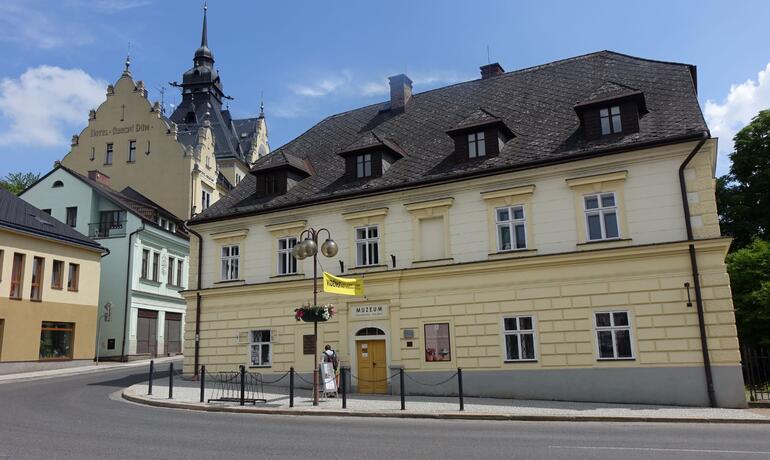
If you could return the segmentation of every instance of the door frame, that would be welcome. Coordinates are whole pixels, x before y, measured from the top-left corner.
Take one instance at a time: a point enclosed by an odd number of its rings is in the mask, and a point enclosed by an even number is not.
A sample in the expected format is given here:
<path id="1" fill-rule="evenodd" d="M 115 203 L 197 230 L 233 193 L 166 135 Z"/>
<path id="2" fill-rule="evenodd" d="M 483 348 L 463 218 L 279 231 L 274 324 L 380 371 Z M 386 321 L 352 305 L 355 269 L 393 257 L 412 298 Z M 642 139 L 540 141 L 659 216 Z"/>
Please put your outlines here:
<path id="1" fill-rule="evenodd" d="M 387 387 L 391 390 L 392 381 L 390 377 L 391 373 L 391 368 L 392 360 L 391 354 L 390 335 L 386 322 L 362 322 L 357 324 L 351 328 L 352 334 L 350 341 L 351 358 L 350 365 L 351 373 L 358 376 L 358 341 L 382 340 L 385 342 L 386 366 Z M 369 327 L 377 328 L 383 331 L 384 335 L 368 336 L 357 336 L 358 332 Z M 358 386 L 351 377 L 351 390 L 358 392 Z"/>

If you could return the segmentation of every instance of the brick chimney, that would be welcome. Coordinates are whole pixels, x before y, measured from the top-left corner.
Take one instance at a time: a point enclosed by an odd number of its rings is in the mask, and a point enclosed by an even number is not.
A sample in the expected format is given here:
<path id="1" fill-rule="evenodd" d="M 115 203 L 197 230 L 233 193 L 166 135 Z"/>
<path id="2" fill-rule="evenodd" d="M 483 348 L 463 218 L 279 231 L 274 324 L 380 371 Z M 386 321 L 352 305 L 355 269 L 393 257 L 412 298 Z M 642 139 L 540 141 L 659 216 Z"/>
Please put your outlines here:
<path id="1" fill-rule="evenodd" d="M 486 79 L 503 74 L 505 71 L 499 63 L 494 63 L 486 65 L 480 67 L 482 79 Z"/>
<path id="2" fill-rule="evenodd" d="M 391 110 L 402 109 L 407 105 L 412 96 L 412 80 L 404 74 L 401 74 L 389 77 L 391 101 L 390 102 L 390 106 Z"/>
<path id="3" fill-rule="evenodd" d="M 110 186 L 110 177 L 103 173 L 97 170 L 88 171 L 88 175 L 89 179 L 96 181 L 104 185 Z"/>

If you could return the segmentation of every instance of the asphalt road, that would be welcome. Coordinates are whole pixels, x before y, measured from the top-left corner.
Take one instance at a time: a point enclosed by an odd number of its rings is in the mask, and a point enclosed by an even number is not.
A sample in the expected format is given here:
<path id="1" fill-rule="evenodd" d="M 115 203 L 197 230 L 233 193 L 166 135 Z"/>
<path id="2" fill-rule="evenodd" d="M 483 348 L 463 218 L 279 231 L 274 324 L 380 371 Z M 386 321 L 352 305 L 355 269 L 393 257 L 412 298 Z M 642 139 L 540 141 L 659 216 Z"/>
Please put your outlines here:
<path id="1" fill-rule="evenodd" d="M 473 458 L 560 459 L 770 459 L 770 428 L 766 425 L 697 425 L 693 424 L 489 422 L 312 417 L 207 413 L 146 407 L 121 401 L 115 392 L 144 379 L 144 373 L 136 369 L 121 369 L 95 374 L 4 384 L 0 385 L 0 458 L 147 459 L 153 458 L 216 459 L 250 458 L 348 458 L 372 460 L 412 458 L 469 459 Z"/>

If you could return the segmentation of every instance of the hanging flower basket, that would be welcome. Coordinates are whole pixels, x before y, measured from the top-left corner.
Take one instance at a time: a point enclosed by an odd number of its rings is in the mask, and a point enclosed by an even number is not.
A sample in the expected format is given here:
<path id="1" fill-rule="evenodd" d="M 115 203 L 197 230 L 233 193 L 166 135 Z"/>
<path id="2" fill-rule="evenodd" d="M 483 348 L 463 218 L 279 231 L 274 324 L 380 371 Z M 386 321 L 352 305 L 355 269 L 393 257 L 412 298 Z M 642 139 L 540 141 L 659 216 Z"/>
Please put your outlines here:
<path id="1" fill-rule="evenodd" d="M 306 306 L 295 309 L 295 318 L 297 321 L 312 322 L 325 322 L 332 318 L 337 313 L 333 305 L 324 305 L 322 306 Z"/>

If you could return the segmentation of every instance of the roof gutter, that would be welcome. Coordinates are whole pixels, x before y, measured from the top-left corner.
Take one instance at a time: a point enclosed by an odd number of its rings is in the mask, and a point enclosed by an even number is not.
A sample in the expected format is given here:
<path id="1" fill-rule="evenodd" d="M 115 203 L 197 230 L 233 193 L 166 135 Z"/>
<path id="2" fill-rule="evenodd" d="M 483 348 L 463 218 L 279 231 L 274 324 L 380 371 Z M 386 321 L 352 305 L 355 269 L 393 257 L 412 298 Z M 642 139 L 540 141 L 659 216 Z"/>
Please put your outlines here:
<path id="1" fill-rule="evenodd" d="M 200 294 L 202 275 L 202 254 L 203 256 L 202 246 L 203 242 L 202 237 L 199 233 L 187 226 L 187 221 L 183 223 L 183 224 L 187 231 L 198 238 L 197 259 L 196 302 L 195 333 L 194 342 L 195 342 L 194 351 L 194 377 L 197 377 L 199 373 L 200 332 L 201 312 L 201 294 Z"/>
<path id="2" fill-rule="evenodd" d="M 145 229 L 144 221 L 142 227 L 130 233 L 128 239 L 128 265 L 126 275 L 124 307 L 123 329 L 123 333 L 121 349 L 121 362 L 127 362 L 127 356 L 125 352 L 126 346 L 126 341 L 128 317 L 129 305 L 128 305 L 133 258 L 132 255 L 133 237 L 137 234 Z"/>
<path id="3" fill-rule="evenodd" d="M 700 140 L 691 152 L 680 166 L 678 171 L 680 184 L 681 196 L 684 212 L 689 254 L 695 294 L 699 329 L 706 381 L 706 389 L 711 407 L 718 407 L 713 382 L 713 376 L 707 341 L 707 333 L 705 325 L 704 310 L 696 252 L 689 205 L 687 195 L 687 191 L 684 174 L 685 169 L 707 140 L 711 137 L 709 131 L 704 131 L 701 136 Z"/>

